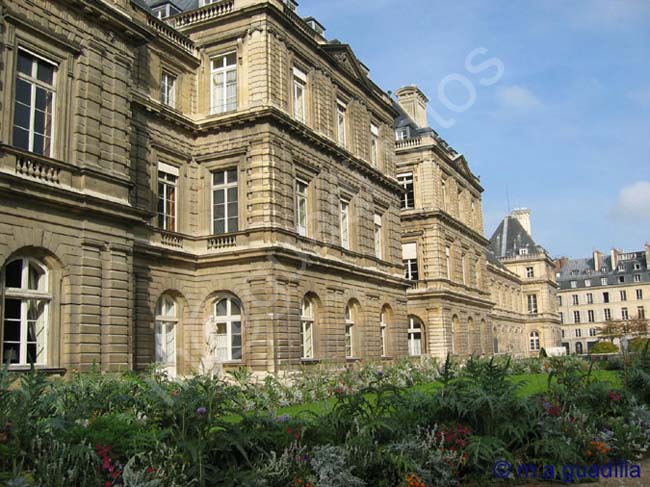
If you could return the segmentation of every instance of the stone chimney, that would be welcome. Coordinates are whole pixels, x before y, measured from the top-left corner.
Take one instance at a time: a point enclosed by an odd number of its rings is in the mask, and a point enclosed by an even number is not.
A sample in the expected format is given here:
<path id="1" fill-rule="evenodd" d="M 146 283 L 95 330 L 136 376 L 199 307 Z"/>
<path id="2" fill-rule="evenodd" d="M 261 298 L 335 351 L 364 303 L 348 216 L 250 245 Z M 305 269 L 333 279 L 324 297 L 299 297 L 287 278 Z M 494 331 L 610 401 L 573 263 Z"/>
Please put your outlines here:
<path id="1" fill-rule="evenodd" d="M 645 250 L 646 266 L 647 269 L 650 270 L 650 244 L 646 242 L 645 246 Z"/>
<path id="2" fill-rule="evenodd" d="M 611 261 L 612 271 L 616 271 L 618 264 L 618 259 L 620 251 L 618 249 L 612 248 L 610 255 L 611 257 Z"/>
<path id="3" fill-rule="evenodd" d="M 564 256 L 555 260 L 554 262 L 555 272 L 559 272 L 565 267 L 568 262 L 568 257 Z"/>
<path id="4" fill-rule="evenodd" d="M 531 223 L 531 218 L 530 220 L 531 212 L 528 208 L 521 208 L 520 209 L 516 209 L 511 212 L 511 217 L 515 218 L 521 225 L 532 238 Z"/>
<path id="5" fill-rule="evenodd" d="M 428 127 L 427 113 L 428 99 L 420 89 L 414 85 L 399 88 L 395 93 L 401 106 L 413 120 L 417 124 L 419 128 L 423 128 Z"/>
<path id="6" fill-rule="evenodd" d="M 603 254 L 597 249 L 593 251 L 593 270 L 599 272 L 604 263 L 603 258 Z"/>

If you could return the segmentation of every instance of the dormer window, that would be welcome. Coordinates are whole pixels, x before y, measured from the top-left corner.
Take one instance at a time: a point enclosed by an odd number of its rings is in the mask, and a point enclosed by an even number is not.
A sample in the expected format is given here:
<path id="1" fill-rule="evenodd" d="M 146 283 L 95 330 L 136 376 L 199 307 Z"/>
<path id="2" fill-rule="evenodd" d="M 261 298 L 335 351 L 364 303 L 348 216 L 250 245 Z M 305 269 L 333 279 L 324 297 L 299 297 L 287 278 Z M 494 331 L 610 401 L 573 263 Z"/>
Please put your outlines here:
<path id="1" fill-rule="evenodd" d="M 522 256 L 528 255 L 528 248 L 520 248 L 519 251 L 519 255 Z"/>
<path id="2" fill-rule="evenodd" d="M 396 137 L 396 141 L 402 141 L 407 139 L 410 138 L 410 129 L 407 125 L 406 127 L 402 127 L 398 129 L 395 131 Z"/>
<path id="3" fill-rule="evenodd" d="M 617 271 L 622 272 L 625 270 L 625 266 L 623 264 L 619 264 L 617 267 Z"/>

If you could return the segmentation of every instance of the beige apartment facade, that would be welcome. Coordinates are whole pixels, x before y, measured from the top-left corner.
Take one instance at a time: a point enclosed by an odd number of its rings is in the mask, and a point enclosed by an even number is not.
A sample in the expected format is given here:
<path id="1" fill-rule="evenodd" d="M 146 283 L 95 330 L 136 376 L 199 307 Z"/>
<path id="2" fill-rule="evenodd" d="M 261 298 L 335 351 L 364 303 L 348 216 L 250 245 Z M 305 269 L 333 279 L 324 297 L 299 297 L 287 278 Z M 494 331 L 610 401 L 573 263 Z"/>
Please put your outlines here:
<path id="1" fill-rule="evenodd" d="M 395 178 L 393 123 L 395 115 L 390 98 L 369 79 L 368 72 L 347 45 L 326 41 L 318 25 L 299 18 L 291 2 L 234 0 L 193 6 L 162 22 L 143 3 L 126 1 L 37 3 L 7 2 L 2 11 L 3 33 L 3 113 L 0 181 L 2 185 L 0 257 L 3 263 L 3 357 L 15 367 L 87 368 L 96 363 L 104 370 L 125 370 L 160 363 L 175 375 L 245 365 L 257 371 L 279 371 L 324 361 L 340 363 L 405 356 L 406 350 L 406 297 L 400 253 L 399 186 Z"/>
<path id="2" fill-rule="evenodd" d="M 646 244 L 643 250 L 626 252 L 613 248 L 608 256 L 596 250 L 590 258 L 573 259 L 561 258 L 556 261 L 557 278 L 560 287 L 557 296 L 562 326 L 562 343 L 569 353 L 587 354 L 595 344 L 602 340 L 611 340 L 620 346 L 619 337 L 607 337 L 607 327 L 615 322 L 632 324 L 640 321 L 647 324 L 647 312 L 650 308 L 650 245 Z"/>

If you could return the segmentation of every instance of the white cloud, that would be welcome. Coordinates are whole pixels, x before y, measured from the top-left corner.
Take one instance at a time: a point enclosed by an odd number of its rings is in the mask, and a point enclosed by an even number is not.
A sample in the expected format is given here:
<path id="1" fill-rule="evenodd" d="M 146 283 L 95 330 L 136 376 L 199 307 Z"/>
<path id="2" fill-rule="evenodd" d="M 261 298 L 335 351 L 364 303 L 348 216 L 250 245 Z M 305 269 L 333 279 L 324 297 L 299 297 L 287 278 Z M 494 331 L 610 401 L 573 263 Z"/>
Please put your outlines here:
<path id="1" fill-rule="evenodd" d="M 618 217 L 631 220 L 636 219 L 650 221 L 650 181 L 640 181 L 625 187 L 620 191 L 617 204 L 614 210 L 614 215 Z"/>
<path id="2" fill-rule="evenodd" d="M 498 87 L 496 94 L 497 100 L 501 107 L 508 109 L 520 111 L 530 111 L 539 108 L 543 106 L 542 102 L 529 90 L 527 88 L 517 85 L 513 85 L 511 86 L 504 86 Z"/>

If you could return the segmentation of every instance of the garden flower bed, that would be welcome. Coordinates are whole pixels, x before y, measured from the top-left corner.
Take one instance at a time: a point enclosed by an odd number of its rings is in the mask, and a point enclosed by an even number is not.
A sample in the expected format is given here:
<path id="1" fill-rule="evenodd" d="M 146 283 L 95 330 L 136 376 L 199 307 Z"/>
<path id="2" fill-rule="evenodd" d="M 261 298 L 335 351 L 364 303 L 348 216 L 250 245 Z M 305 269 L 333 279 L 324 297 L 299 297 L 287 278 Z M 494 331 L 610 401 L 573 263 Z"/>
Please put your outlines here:
<path id="1" fill-rule="evenodd" d="M 271 378 L 255 380 L 243 369 L 225 382 L 198 375 L 181 381 L 170 381 L 158 374 L 130 375 L 77 374 L 66 380 L 51 380 L 37 373 L 22 376 L 18 385 L 6 370 L 0 373 L 0 486 L 153 487 L 196 486 L 306 487 L 375 486 L 379 487 L 485 485 L 501 482 L 495 475 L 495 463 L 554 465 L 604 464 L 614 460 L 636 461 L 646 453 L 650 440 L 650 358 L 645 352 L 630 362 L 622 373 L 595 369 L 590 363 L 572 357 L 521 361 L 472 359 L 464 364 L 400 363 L 393 367 L 364 366 L 344 373 L 322 370 L 306 372 L 286 380 Z"/>

